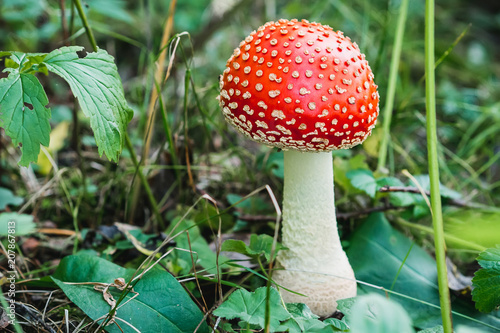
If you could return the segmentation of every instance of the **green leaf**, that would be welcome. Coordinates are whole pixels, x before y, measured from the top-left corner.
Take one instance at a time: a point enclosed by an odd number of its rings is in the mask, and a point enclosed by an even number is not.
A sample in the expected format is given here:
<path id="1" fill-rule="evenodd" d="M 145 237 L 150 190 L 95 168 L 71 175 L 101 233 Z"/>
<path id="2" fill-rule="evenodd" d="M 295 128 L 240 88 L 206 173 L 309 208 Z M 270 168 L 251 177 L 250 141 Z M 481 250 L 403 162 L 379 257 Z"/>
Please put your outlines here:
<path id="1" fill-rule="evenodd" d="M 341 299 L 337 301 L 337 311 L 339 311 L 345 315 L 345 316 L 349 316 L 349 315 L 351 312 L 351 310 L 354 305 L 356 301 L 356 297 L 350 297 L 352 298 Z"/>
<path id="2" fill-rule="evenodd" d="M 347 176 L 347 173 L 352 170 L 363 169 L 369 169 L 368 165 L 366 164 L 364 155 L 358 154 L 351 158 L 346 159 L 339 157 L 334 157 L 334 180 L 335 184 L 339 185 L 348 193 L 357 191 L 351 184 L 351 182 Z M 337 153 L 340 151 L 334 151 Z"/>
<path id="3" fill-rule="evenodd" d="M 15 213 L 0 213 L 0 236 L 6 236 L 9 234 L 9 230 L 14 230 L 14 233 L 10 235 L 19 236 L 30 234 L 35 232 L 36 225 L 33 221 L 33 216 L 31 215 Z M 11 223 L 14 222 L 14 224 Z"/>
<path id="4" fill-rule="evenodd" d="M 222 251 L 235 252 L 243 254 L 253 258 L 259 257 L 261 255 L 265 255 L 266 260 L 270 261 L 272 245 L 274 240 L 271 236 L 264 234 L 259 235 L 253 234 L 250 237 L 250 244 L 246 245 L 243 241 L 230 239 L 226 240 L 222 245 L 221 249 Z M 281 244 L 277 243 L 276 246 L 275 255 L 282 248 Z"/>
<path id="5" fill-rule="evenodd" d="M 389 192 L 388 194 L 390 203 L 395 206 L 402 207 L 413 205 L 416 201 L 415 197 L 419 196 L 418 194 L 401 192 Z M 385 177 L 383 178 L 377 179 L 377 190 L 385 186 L 397 186 L 404 187 L 404 184 L 398 178 L 392 177 Z"/>
<path id="6" fill-rule="evenodd" d="M 319 320 L 317 315 L 313 314 L 307 305 L 300 303 L 287 303 L 286 307 L 291 316 L 291 318 L 285 321 L 278 327 L 278 331 L 286 331 L 292 333 L 299 333 L 303 332 L 314 333 L 328 333 L 348 330 L 350 328 L 343 321 L 333 318 L 328 319 L 323 322 Z"/>
<path id="7" fill-rule="evenodd" d="M 346 176 L 350 180 L 353 187 L 362 191 L 369 195 L 372 198 L 374 198 L 377 190 L 377 183 L 371 171 L 366 169 L 358 169 L 347 172 Z"/>
<path id="8" fill-rule="evenodd" d="M 266 287 L 261 287 L 254 292 L 250 292 L 244 289 L 239 289 L 233 292 L 224 303 L 223 303 L 214 311 L 214 315 L 228 319 L 240 318 L 243 321 L 253 325 L 256 325 L 260 328 L 264 328 L 265 322 Z M 271 287 L 270 292 L 271 315 L 270 322 L 270 327 L 272 332 L 277 330 L 281 322 L 292 317 L 281 304 L 280 296 L 277 290 Z"/>
<path id="9" fill-rule="evenodd" d="M 45 53 L 33 53 L 11 52 L 1 52 L 0 57 L 8 55 L 10 56 L 10 61 L 6 61 L 6 67 L 5 71 L 12 72 L 12 69 L 20 69 L 19 72 L 26 74 L 33 74 L 37 72 L 41 72 L 47 75 L 48 74 L 46 66 L 42 63 L 47 54 Z"/>
<path id="10" fill-rule="evenodd" d="M 488 249 L 480 253 L 477 259 L 478 263 L 482 268 L 476 272 L 472 280 L 474 289 L 472 291 L 472 298 L 474 301 L 477 309 L 482 312 L 489 312 L 500 306 L 500 246 Z"/>
<path id="11" fill-rule="evenodd" d="M 8 204 L 9 205 L 17 206 L 23 203 L 24 201 L 21 197 L 15 196 L 13 192 L 8 189 L 0 187 L 0 210 L 4 210 Z"/>
<path id="12" fill-rule="evenodd" d="M 111 160 L 117 162 L 123 146 L 124 137 L 128 123 L 131 119 L 132 111 L 127 105 L 122 86 L 113 57 L 103 50 L 89 54 L 84 58 L 79 58 L 77 52 L 83 50 L 83 47 L 74 46 L 72 47 L 63 47 L 52 52 L 47 55 L 44 62 L 50 71 L 60 76 L 68 82 L 73 93 L 78 100 L 84 114 L 90 118 L 90 125 L 94 132 L 100 156 L 104 153 Z"/>
<path id="13" fill-rule="evenodd" d="M 376 294 L 371 294 L 358 297 L 354 305 L 349 319 L 348 320 L 351 324 L 351 332 L 354 333 L 409 333 L 414 332 L 410 318 L 402 306 L 395 302 Z"/>
<path id="14" fill-rule="evenodd" d="M 8 77 L 0 80 L 0 127 L 4 128 L 7 135 L 11 138 L 14 145 L 20 145 L 22 154 L 19 164 L 22 166 L 28 166 L 30 162 L 36 162 L 40 151 L 40 144 L 48 147 L 50 138 L 50 127 L 49 120 L 51 115 L 50 110 L 46 106 L 48 103 L 48 99 L 41 84 L 34 75 L 19 72 L 19 69 L 11 69 Z M 13 54 L 12 58 L 16 58 Z"/>
<path id="15" fill-rule="evenodd" d="M 377 213 L 370 216 L 356 231 L 350 240 L 350 245 L 346 252 L 352 267 L 358 280 L 394 291 L 414 299 L 410 299 L 391 294 L 391 299 L 401 304 L 408 312 L 415 326 L 421 330 L 441 324 L 441 314 L 439 308 L 431 307 L 423 302 L 439 306 L 439 293 L 437 283 L 437 274 L 435 261 L 429 254 L 417 245 L 412 245 L 412 241 L 399 232 L 393 229 L 382 213 Z M 452 304 L 453 310 L 491 326 L 500 327 L 499 313 L 483 314 L 476 311 L 471 303 L 454 297 Z M 459 316 L 453 315 L 453 322 L 458 325 L 462 324 L 487 329 L 489 327 Z M 377 292 L 385 296 L 385 293 L 363 284 L 358 284 L 358 294 L 371 293 Z"/>
<path id="16" fill-rule="evenodd" d="M 203 321 L 203 314 L 193 302 L 177 280 L 164 270 L 153 268 L 144 275 L 133 288 L 137 295 L 130 291 L 120 304 L 116 314 L 116 320 L 124 332 L 137 332 L 125 323 L 131 325 L 141 332 L 164 332 L 193 333 L 201 322 L 200 332 L 207 332 L 208 328 Z M 119 277 L 129 281 L 134 273 L 134 269 L 126 269 L 98 257 L 81 254 L 64 257 L 52 278 L 72 302 L 80 308 L 92 319 L 102 323 L 102 318 L 108 314 L 111 308 L 109 304 L 103 299 L 103 293 L 95 289 L 93 284 L 67 284 L 71 283 L 91 283 L 99 282 L 109 284 Z M 109 290 L 117 302 L 121 292 L 112 286 Z M 105 328 L 110 332 L 120 332 L 120 328 L 112 324 Z"/>
<path id="17" fill-rule="evenodd" d="M 350 330 L 350 328 L 348 324 L 344 321 L 345 317 L 344 316 L 341 320 L 336 318 L 329 318 L 324 320 L 324 323 L 328 324 L 329 326 L 333 328 L 334 331 L 347 332 L 351 331 Z"/>

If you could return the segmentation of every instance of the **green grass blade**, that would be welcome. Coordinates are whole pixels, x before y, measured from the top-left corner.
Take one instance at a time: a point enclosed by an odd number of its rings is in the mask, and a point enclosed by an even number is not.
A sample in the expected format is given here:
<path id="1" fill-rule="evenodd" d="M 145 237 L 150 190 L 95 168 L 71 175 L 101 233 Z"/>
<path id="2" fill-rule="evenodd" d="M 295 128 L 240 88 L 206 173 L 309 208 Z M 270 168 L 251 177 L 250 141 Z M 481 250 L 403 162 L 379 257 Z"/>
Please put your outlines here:
<path id="1" fill-rule="evenodd" d="M 437 267 L 439 294 L 444 333 L 452 333 L 452 317 L 447 274 L 445 244 L 440 190 L 439 187 L 439 175 L 438 146 L 436 116 L 435 73 L 434 11 L 434 0 L 426 0 L 425 19 L 425 61 L 426 87 L 427 137 L 428 157 L 430 184 L 433 227 L 434 231 L 435 254 Z"/>
<path id="2" fill-rule="evenodd" d="M 390 135 L 390 128 L 394 103 L 398 69 L 399 65 L 405 28 L 409 0 L 403 0 L 400 6 L 399 14 L 394 42 L 394 49 L 392 54 L 387 93 L 383 119 L 383 134 L 379 152 L 378 165 L 377 169 L 380 171 L 384 169 L 386 164 L 388 147 Z"/>

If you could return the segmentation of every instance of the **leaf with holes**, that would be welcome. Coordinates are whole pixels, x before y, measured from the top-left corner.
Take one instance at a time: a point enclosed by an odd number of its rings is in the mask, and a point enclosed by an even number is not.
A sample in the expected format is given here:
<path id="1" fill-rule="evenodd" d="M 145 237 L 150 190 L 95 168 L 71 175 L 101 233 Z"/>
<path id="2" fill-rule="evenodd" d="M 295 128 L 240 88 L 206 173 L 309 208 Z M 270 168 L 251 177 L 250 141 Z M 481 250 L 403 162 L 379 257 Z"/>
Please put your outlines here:
<path id="1" fill-rule="evenodd" d="M 9 63 L 16 68 L 5 68 L 9 73 L 8 77 L 0 80 L 0 127 L 4 128 L 7 135 L 11 138 L 14 145 L 19 145 L 22 153 L 19 163 L 22 166 L 28 166 L 30 162 L 36 161 L 40 150 L 40 144 L 48 147 L 49 143 L 50 124 L 49 121 L 51 114 L 50 109 L 46 107 L 49 101 L 42 86 L 38 80 L 31 72 L 32 65 L 34 65 L 33 59 L 24 54 L 15 52 L 11 54 Z M 25 67 L 26 64 L 30 64 L 30 66 Z"/>
<path id="2" fill-rule="evenodd" d="M 71 47 L 63 47 L 48 54 L 44 59 L 44 63 L 48 70 L 60 76 L 67 81 L 73 93 L 78 100 L 84 114 L 90 118 L 90 124 L 94 133 L 100 156 L 104 153 L 111 160 L 117 162 L 122 149 L 125 132 L 132 115 L 132 111 L 127 104 L 118 72 L 113 57 L 103 50 L 88 54 L 83 58 L 79 58 L 77 52 L 82 51 L 83 47 L 75 46 Z"/>

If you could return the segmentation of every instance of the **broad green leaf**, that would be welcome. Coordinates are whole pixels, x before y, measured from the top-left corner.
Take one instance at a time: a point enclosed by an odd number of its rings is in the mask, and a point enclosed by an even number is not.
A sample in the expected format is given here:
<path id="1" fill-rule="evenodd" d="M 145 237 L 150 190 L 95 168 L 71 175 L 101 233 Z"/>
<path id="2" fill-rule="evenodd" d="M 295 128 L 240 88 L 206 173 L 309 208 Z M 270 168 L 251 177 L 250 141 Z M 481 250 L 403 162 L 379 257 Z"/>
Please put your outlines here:
<path id="1" fill-rule="evenodd" d="M 349 315 L 351 312 L 351 310 L 354 305 L 356 301 L 356 297 L 350 297 L 352 298 L 341 299 L 337 301 L 337 310 L 344 314 L 345 316 L 349 316 Z"/>
<path id="2" fill-rule="evenodd" d="M 358 154 L 351 158 L 347 159 L 336 157 L 334 159 L 334 180 L 335 184 L 340 185 L 347 193 L 359 191 L 352 186 L 351 182 L 347 176 L 347 173 L 352 170 L 363 169 L 369 169 L 368 165 L 366 164 L 364 155 Z"/>
<path id="3" fill-rule="evenodd" d="M 7 135 L 11 138 L 14 145 L 20 145 L 22 155 L 19 164 L 22 166 L 28 166 L 30 162 L 36 162 L 40 150 L 40 145 L 49 146 L 49 139 L 50 127 L 49 120 L 51 115 L 50 110 L 46 106 L 48 103 L 48 99 L 41 84 L 34 75 L 19 72 L 19 69 L 11 69 L 8 77 L 0 80 L 0 127 L 4 128 Z"/>
<path id="4" fill-rule="evenodd" d="M 68 82 L 73 93 L 78 100 L 84 114 L 90 118 L 90 125 L 94 132 L 100 156 L 104 153 L 111 160 L 117 162 L 122 149 L 125 132 L 132 113 L 126 102 L 121 82 L 113 57 L 103 50 L 88 54 L 83 58 L 79 58 L 77 52 L 82 51 L 84 47 L 75 46 L 71 47 L 63 47 L 48 54 L 44 61 L 48 70 L 60 76 Z"/>
<path id="5" fill-rule="evenodd" d="M 475 302 L 476 308 L 482 312 L 489 312 L 500 306 L 500 245 L 495 248 L 491 248 L 481 252 L 477 259 L 478 263 L 482 268 L 476 272 L 472 280 L 474 289 L 472 291 L 472 298 Z"/>
<path id="6" fill-rule="evenodd" d="M 350 241 L 350 245 L 346 252 L 358 280 L 381 287 L 394 291 L 413 298 L 410 299 L 391 294 L 391 299 L 397 301 L 407 310 L 415 326 L 421 330 L 441 324 L 441 316 L 439 308 L 428 306 L 425 302 L 439 306 L 439 293 L 437 283 L 436 263 L 430 255 L 417 245 L 412 245 L 412 241 L 402 234 L 392 228 L 382 213 L 377 213 L 370 216 L 356 231 Z M 493 332 L 491 326 L 500 327 L 499 312 L 484 314 L 478 313 L 470 303 L 460 299 L 454 298 L 452 304 L 453 310 L 484 323 L 485 325 L 454 315 L 453 322 L 458 325 L 462 324 L 479 328 Z M 378 292 L 385 296 L 385 293 L 363 284 L 358 284 L 358 294 Z M 407 253 L 411 246 L 411 253 Z"/>
<path id="7" fill-rule="evenodd" d="M 291 318 L 285 321 L 278 327 L 278 331 L 286 331 L 292 333 L 299 333 L 303 332 L 314 333 L 328 333 L 348 330 L 350 328 L 343 321 L 333 318 L 328 319 L 323 322 L 318 319 L 319 317 L 311 312 L 307 305 L 300 303 L 287 303 L 286 307 L 291 316 Z"/>
<path id="8" fill-rule="evenodd" d="M 250 292 L 244 289 L 239 289 L 233 292 L 224 303 L 223 303 L 214 311 L 213 315 L 229 319 L 238 318 L 249 324 L 256 325 L 260 328 L 264 328 L 265 322 L 266 287 L 261 287 L 254 292 Z M 282 306 L 279 294 L 277 290 L 271 287 L 270 292 L 271 315 L 270 322 L 271 331 L 274 332 L 278 329 L 280 322 L 291 318 L 291 316 L 286 309 Z"/>
<path id="9" fill-rule="evenodd" d="M 359 169 L 355 170 L 347 171 L 346 177 L 350 180 L 353 187 L 362 191 L 369 195 L 372 198 L 374 198 L 377 190 L 377 183 L 371 171 L 366 169 Z"/>
<path id="10" fill-rule="evenodd" d="M 259 235 L 253 234 L 250 237 L 250 244 L 246 245 L 243 241 L 230 239 L 226 240 L 222 245 L 222 251 L 235 252 L 239 253 L 255 258 L 261 255 L 265 256 L 266 260 L 270 260 L 272 245 L 274 240 L 271 236 L 264 234 Z M 275 255 L 282 248 L 280 243 L 276 243 Z"/>
<path id="11" fill-rule="evenodd" d="M 376 294 L 371 294 L 358 297 L 352 309 L 350 316 L 348 320 L 351 325 L 350 332 L 355 333 L 409 333 L 414 332 L 411 320 L 404 308 L 399 304 L 395 302 Z"/>
<path id="12" fill-rule="evenodd" d="M 335 318 L 328 318 L 324 320 L 324 324 L 325 323 L 331 327 L 336 333 L 338 331 L 343 332 L 348 332 L 350 331 L 350 327 L 349 326 L 345 321 L 345 317 L 341 319 L 342 320 Z"/>
<path id="13" fill-rule="evenodd" d="M 8 204 L 9 205 L 17 206 L 23 203 L 24 201 L 21 197 L 15 196 L 13 192 L 8 189 L 0 187 L 0 210 L 4 210 Z"/>
<path id="14" fill-rule="evenodd" d="M 199 332 L 207 332 L 208 328 L 203 321 L 203 314 L 193 302 L 179 283 L 166 270 L 159 268 L 152 268 L 133 286 L 135 293 L 129 292 L 120 304 L 116 314 L 116 320 L 125 333 L 136 332 L 131 326 L 142 332 L 155 332 L 190 333 L 194 332 L 198 324 L 202 323 Z M 98 282 L 106 284 L 113 283 L 116 278 L 123 278 L 129 282 L 135 270 L 124 268 L 98 257 L 81 254 L 64 257 L 52 278 L 57 285 L 61 288 L 68 298 L 87 314 L 91 318 L 101 323 L 103 318 L 108 314 L 111 309 L 110 305 L 104 300 L 102 292 L 95 290 L 93 284 L 73 284 L 77 283 L 94 283 Z M 117 288 L 111 287 L 110 292 L 114 299 L 118 301 L 121 293 Z M 120 328 L 112 324 L 106 327 L 107 332 L 120 332 Z"/>
<path id="15" fill-rule="evenodd" d="M 33 221 L 33 216 L 31 215 L 15 213 L 0 213 L 0 236 L 6 236 L 9 234 L 9 230 L 14 230 L 13 234 L 10 235 L 20 236 L 30 234 L 36 231 L 36 225 Z"/>

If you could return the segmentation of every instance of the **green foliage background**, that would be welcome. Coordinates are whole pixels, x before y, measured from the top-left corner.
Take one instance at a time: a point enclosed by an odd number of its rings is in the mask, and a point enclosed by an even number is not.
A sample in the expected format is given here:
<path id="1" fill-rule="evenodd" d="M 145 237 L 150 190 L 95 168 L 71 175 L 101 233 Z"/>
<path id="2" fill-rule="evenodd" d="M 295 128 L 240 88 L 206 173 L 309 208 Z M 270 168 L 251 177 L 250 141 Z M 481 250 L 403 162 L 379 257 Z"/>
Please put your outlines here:
<path id="1" fill-rule="evenodd" d="M 122 266 L 136 268 L 167 236 L 190 229 L 177 237 L 177 249 L 163 259 L 162 264 L 179 279 L 192 277 L 194 259 L 199 272 L 217 273 L 217 250 L 214 246 L 217 233 L 250 240 L 250 234 L 274 235 L 276 209 L 266 191 L 253 192 L 267 183 L 280 203 L 283 173 L 283 154 L 244 139 L 224 122 L 217 101 L 219 77 L 231 52 L 245 36 L 268 20 L 299 18 L 328 24 L 356 41 L 371 64 L 381 97 L 381 110 L 386 102 L 388 76 L 400 1 L 340 0 L 303 1 L 299 0 L 207 0 L 177 1 L 172 36 L 179 37 L 169 45 L 167 63 L 171 61 L 170 76 L 161 84 L 155 126 L 148 127 L 147 115 L 162 35 L 169 13 L 169 1 L 86 0 L 85 10 L 99 47 L 112 55 L 122 81 L 125 97 L 134 114 L 127 130 L 134 151 L 124 150 L 117 164 L 99 155 L 106 132 L 100 136 L 75 99 L 76 89 L 54 74 L 24 74 L 33 85 L 43 87 L 36 110 L 44 120 L 37 130 L 55 129 L 61 123 L 71 124 L 64 138 L 50 138 L 60 142 L 60 148 L 49 150 L 58 168 L 46 175 L 41 164 L 19 169 L 20 151 L 6 136 L 11 132 L 0 128 L 0 210 L 31 212 L 38 227 L 46 220 L 61 229 L 83 232 L 75 244 L 54 245 L 44 233 L 34 237 L 43 243 L 43 251 L 26 251 L 21 254 L 37 263 L 29 267 L 33 277 L 47 280 L 34 287 L 53 285 L 47 279 L 54 271 L 54 249 L 58 258 L 83 249 Z M 424 192 L 429 190 L 425 122 L 424 59 L 424 1 L 410 1 L 398 74 L 386 170 L 376 170 L 384 117 L 365 144 L 348 151 L 334 152 L 336 201 L 341 236 L 359 279 L 436 304 L 435 285 L 425 288 L 412 280 L 434 279 L 431 215 L 421 191 L 383 193 L 384 186 L 416 188 L 415 180 Z M 500 243 L 500 2 L 494 1 L 441 0 L 436 2 L 437 111 L 441 184 L 448 255 L 461 273 L 470 276 L 480 268 L 475 259 L 479 253 Z M 0 50 L 27 53 L 49 53 L 66 45 L 82 45 L 88 53 L 93 51 L 71 1 L 41 0 L 3 0 L 0 4 Z M 453 307 L 485 323 L 498 324 L 498 271 L 482 261 L 474 298 L 480 310 L 494 311 L 486 315 L 474 310 L 466 290 L 457 290 L 453 297 Z M 266 282 L 243 265 L 225 266 L 224 288 L 241 287 L 253 292 Z M 436 310 L 393 296 L 409 311 L 413 327 L 431 329 L 440 323 Z M 199 288 L 192 280 L 184 284 L 195 299 L 208 299 L 206 311 L 219 299 L 212 289 L 218 281 L 209 279 Z M 282 321 L 281 326 L 317 325 L 318 331 L 326 327 L 300 307 L 289 311 L 300 325 Z M 373 267 L 362 251 L 385 256 L 369 247 L 393 250 L 392 261 Z M 154 217 L 155 209 L 145 190 L 135 191 L 143 173 L 166 223 Z M 109 231 L 118 220 L 139 228 L 128 234 Z M 36 156 L 39 142 L 48 146 L 48 135 L 42 133 L 32 146 L 22 146 Z M 243 254 L 261 254 L 239 242 L 227 247 Z M 142 156 L 146 133 L 152 137 L 149 155 Z M 135 157 L 147 161 L 146 169 L 137 171 Z M 386 233 L 370 230 L 369 223 L 382 225 Z M 31 219 L 25 233 L 34 234 Z M 267 237 L 264 254 L 270 259 Z M 124 131 L 127 118 L 118 125 Z M 117 160 L 116 149 L 108 157 Z M 261 323 L 261 317 L 246 324 Z M 366 285 L 359 290 L 374 292 Z M 370 212 L 383 211 L 366 219 Z M 51 108 L 50 124 L 46 107 Z"/>

